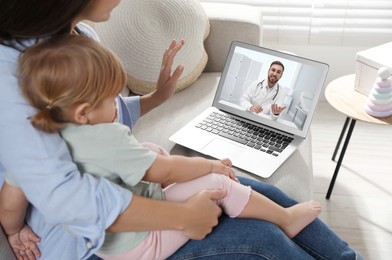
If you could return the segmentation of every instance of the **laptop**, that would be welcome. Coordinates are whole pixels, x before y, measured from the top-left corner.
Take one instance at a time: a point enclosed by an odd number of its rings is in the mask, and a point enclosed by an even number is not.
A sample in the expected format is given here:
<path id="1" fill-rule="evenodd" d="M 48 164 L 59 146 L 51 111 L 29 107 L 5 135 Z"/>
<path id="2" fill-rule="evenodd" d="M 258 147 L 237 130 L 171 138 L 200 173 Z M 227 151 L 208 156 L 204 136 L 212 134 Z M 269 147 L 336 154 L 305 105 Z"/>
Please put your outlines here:
<path id="1" fill-rule="evenodd" d="M 172 135 L 169 140 L 203 154 L 218 159 L 229 158 L 234 166 L 247 172 L 265 178 L 270 177 L 296 150 L 307 137 L 315 110 L 324 85 L 329 68 L 327 64 L 291 54 L 238 41 L 232 41 L 212 105 Z M 271 93 L 270 104 L 276 104 L 282 107 L 287 107 L 277 116 L 271 115 L 271 109 L 267 112 L 267 104 L 265 110 L 259 113 L 251 112 L 244 104 L 245 92 L 249 96 L 249 86 L 256 86 L 255 91 L 263 91 L 262 86 L 267 77 L 270 66 L 275 61 L 280 61 L 284 66 L 284 71 L 278 82 L 279 87 L 275 89 L 275 93 Z M 279 97 L 279 103 L 276 97 Z"/>

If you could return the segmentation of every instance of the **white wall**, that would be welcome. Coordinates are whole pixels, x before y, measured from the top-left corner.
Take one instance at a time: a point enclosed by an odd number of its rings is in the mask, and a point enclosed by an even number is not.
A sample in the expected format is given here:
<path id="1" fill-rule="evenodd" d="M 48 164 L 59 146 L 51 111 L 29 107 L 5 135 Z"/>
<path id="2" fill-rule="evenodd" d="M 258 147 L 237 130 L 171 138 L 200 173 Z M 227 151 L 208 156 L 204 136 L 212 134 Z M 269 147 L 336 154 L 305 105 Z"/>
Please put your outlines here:
<path id="1" fill-rule="evenodd" d="M 281 44 L 272 42 L 268 42 L 265 38 L 263 41 L 263 46 L 274 49 L 288 51 L 300 56 L 324 62 L 330 65 L 330 68 L 326 82 L 325 86 L 331 81 L 336 78 L 344 75 L 349 74 L 355 73 L 355 58 L 357 52 L 363 50 L 373 47 L 374 46 L 325 46 L 317 45 L 319 46 L 290 44 L 290 43 Z M 325 100 L 324 94 L 321 99 Z"/>

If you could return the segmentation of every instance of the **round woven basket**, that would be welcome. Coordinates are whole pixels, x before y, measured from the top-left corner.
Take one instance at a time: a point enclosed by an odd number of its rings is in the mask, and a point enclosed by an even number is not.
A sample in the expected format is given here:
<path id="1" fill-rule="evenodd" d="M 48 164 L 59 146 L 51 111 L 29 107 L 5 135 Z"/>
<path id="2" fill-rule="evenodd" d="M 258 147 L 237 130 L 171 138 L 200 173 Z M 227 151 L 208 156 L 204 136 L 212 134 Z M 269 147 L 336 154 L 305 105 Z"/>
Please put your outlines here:
<path id="1" fill-rule="evenodd" d="M 113 12 L 111 18 L 108 22 L 95 24 L 95 28 L 103 43 L 110 48 L 123 60 L 128 76 L 128 86 L 132 92 L 142 95 L 153 91 L 156 87 L 156 83 L 160 72 L 163 53 L 173 39 L 179 40 L 184 39 L 185 44 L 175 58 L 173 69 L 183 63 L 184 71 L 178 82 L 176 90 L 182 90 L 197 80 L 207 63 L 207 55 L 204 48 L 204 41 L 209 33 L 209 27 L 208 18 L 199 0 L 146 0 L 140 1 L 128 0 L 123 2 Z"/>

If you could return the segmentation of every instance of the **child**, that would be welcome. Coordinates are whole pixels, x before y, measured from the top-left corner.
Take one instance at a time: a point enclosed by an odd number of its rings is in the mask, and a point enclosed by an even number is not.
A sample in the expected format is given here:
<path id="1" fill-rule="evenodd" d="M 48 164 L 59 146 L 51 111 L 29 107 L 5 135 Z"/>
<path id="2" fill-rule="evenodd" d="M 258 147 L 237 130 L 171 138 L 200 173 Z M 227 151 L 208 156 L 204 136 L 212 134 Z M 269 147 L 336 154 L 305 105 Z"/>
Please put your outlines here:
<path id="1" fill-rule="evenodd" d="M 217 202 L 230 217 L 245 218 L 255 218 L 272 222 L 277 225 L 291 238 L 295 236 L 319 215 L 321 208 L 319 204 L 312 201 L 301 203 L 289 208 L 283 208 L 262 195 L 238 183 L 229 159 L 220 160 L 210 160 L 199 157 L 167 156 L 155 153 L 139 144 L 133 136 L 129 128 L 116 122 L 117 112 L 115 99 L 126 83 L 126 74 L 120 61 L 112 52 L 94 41 L 84 37 L 65 36 L 48 40 L 27 50 L 20 59 L 20 85 L 25 96 L 38 112 L 30 118 L 32 126 L 47 132 L 55 132 L 59 130 L 68 145 L 74 160 L 82 172 L 89 172 L 102 176 L 143 196 L 174 201 L 183 201 L 202 190 L 213 189 L 223 189 L 227 192 L 226 197 Z M 189 240 L 182 232 L 169 230 L 147 232 L 107 233 L 104 244 L 97 255 L 105 259 L 165 259 Z M 149 212 L 140 212 L 140 214 L 152 214 Z"/>

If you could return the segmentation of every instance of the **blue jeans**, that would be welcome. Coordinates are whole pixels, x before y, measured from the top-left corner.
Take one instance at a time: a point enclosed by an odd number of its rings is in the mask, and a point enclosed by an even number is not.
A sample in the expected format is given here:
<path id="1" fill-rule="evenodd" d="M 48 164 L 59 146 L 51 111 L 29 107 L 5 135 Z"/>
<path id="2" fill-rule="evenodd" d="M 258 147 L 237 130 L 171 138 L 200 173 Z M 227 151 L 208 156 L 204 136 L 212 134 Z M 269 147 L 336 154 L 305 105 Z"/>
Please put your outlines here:
<path id="1" fill-rule="evenodd" d="M 268 222 L 252 219 L 232 219 L 224 215 L 219 219 L 219 224 L 204 240 L 191 240 L 188 242 L 169 258 L 173 260 L 184 259 L 223 259 L 227 260 L 248 259 L 277 259 L 281 260 L 288 259 L 352 259 L 356 259 L 356 253 L 330 229 L 319 219 L 315 220 L 297 235 L 294 239 L 290 239 L 275 225 Z M 253 190 L 263 194 L 282 206 L 287 207 L 298 203 L 283 192 L 274 186 L 239 176 L 240 182 L 245 185 L 251 186 Z"/>
<path id="2" fill-rule="evenodd" d="M 350 259 L 354 260 L 356 256 L 355 252 L 319 219 L 314 221 L 302 231 L 292 240 L 287 237 L 277 226 L 268 222 L 252 219 L 232 219 L 226 216 L 222 216 L 219 221 L 219 225 L 203 240 L 198 241 L 192 240 L 187 243 L 169 258 L 174 260 L 181 259 L 200 259 L 204 258 L 213 259 L 223 259 L 227 260 L 236 259 L 325 259 Z M 298 203 L 283 192 L 274 186 L 242 177 L 238 177 L 241 183 L 252 187 L 252 189 L 268 197 L 277 203 L 285 207 Z"/>

